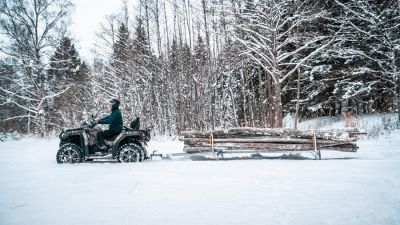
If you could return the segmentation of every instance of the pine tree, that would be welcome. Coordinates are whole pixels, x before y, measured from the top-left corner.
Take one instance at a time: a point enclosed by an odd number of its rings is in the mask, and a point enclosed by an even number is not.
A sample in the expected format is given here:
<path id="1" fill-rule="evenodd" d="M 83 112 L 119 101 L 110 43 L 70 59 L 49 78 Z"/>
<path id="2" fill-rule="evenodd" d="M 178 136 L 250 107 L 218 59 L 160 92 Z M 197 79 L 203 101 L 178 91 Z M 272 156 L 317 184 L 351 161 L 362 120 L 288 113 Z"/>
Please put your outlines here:
<path id="1" fill-rule="evenodd" d="M 64 37 L 50 59 L 50 67 L 48 70 L 48 75 L 50 87 L 53 89 L 52 91 L 56 92 L 62 89 L 69 84 L 73 82 L 77 79 L 78 73 L 81 63 L 79 55 L 71 41 L 68 37 Z"/>
<path id="2" fill-rule="evenodd" d="M 113 66 L 117 74 L 126 74 L 127 72 L 126 68 L 125 68 L 129 57 L 130 51 L 130 45 L 129 34 L 128 29 L 124 23 L 122 23 L 119 28 L 118 31 L 117 40 L 114 46 L 113 51 L 114 49 L 113 60 Z"/>
<path id="3" fill-rule="evenodd" d="M 114 45 L 113 50 L 114 51 L 113 56 L 112 68 L 113 70 L 114 78 L 110 80 L 110 87 L 114 87 L 113 93 L 115 93 L 115 97 L 119 98 L 123 102 L 129 102 L 128 90 L 129 91 L 131 73 L 130 68 L 131 64 L 129 63 L 129 59 L 131 55 L 131 41 L 129 37 L 129 32 L 127 26 L 122 22 L 118 30 L 117 39 Z M 128 110 L 130 110 L 129 104 L 127 105 Z"/>
<path id="4" fill-rule="evenodd" d="M 56 128 L 59 126 L 73 126 L 82 119 L 84 109 L 88 99 L 83 98 L 85 89 L 90 88 L 86 86 L 88 83 L 88 68 L 85 63 L 83 67 L 78 53 L 71 39 L 67 37 L 64 37 L 50 59 L 50 67 L 47 72 L 49 81 L 50 90 L 55 93 L 67 88 L 69 90 L 59 96 L 49 103 L 49 118 L 51 122 L 51 126 L 48 128 Z"/>
<path id="5" fill-rule="evenodd" d="M 396 93 L 398 74 L 396 63 L 396 48 L 399 42 L 399 19 L 399 7 L 397 2 L 392 0 L 378 2 L 374 1 L 364 1 L 354 0 L 350 1 L 332 0 L 321 6 L 321 10 L 329 11 L 330 15 L 321 21 L 322 25 L 318 27 L 319 31 L 324 33 L 337 32 L 337 42 L 330 48 L 314 57 L 310 64 L 312 68 L 303 69 L 304 74 L 311 78 L 302 80 L 303 99 L 309 106 L 307 111 L 333 115 L 338 114 L 349 108 L 357 113 L 370 113 L 374 111 L 394 111 L 397 106 Z"/>

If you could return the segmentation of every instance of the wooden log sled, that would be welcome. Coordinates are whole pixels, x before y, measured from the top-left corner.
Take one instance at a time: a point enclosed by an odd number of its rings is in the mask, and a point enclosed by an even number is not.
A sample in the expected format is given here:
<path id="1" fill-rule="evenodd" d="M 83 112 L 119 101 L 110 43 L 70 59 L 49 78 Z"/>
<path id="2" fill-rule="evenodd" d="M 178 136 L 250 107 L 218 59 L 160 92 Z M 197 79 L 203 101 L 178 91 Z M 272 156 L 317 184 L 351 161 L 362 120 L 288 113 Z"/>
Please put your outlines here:
<path id="1" fill-rule="evenodd" d="M 318 139 L 344 139 L 340 136 L 348 134 L 349 138 L 354 137 L 359 134 L 363 134 L 365 133 L 355 128 L 345 128 L 325 130 L 324 129 L 308 130 L 297 130 L 282 128 L 263 128 L 243 127 L 238 128 L 232 128 L 225 130 L 202 131 L 185 131 L 180 134 L 186 138 L 208 138 L 212 134 L 214 138 L 230 138 L 253 137 L 275 137 L 296 138 L 300 138 L 311 139 L 313 135 L 314 131 Z"/>
<path id="2" fill-rule="evenodd" d="M 317 130 L 296 130 L 280 128 L 279 129 L 265 128 L 258 128 L 244 127 L 242 128 L 233 128 L 225 130 L 214 130 L 209 132 L 201 131 L 186 131 L 181 133 L 184 143 L 184 151 L 187 153 L 212 152 L 243 153 L 252 151 L 261 152 L 311 151 L 328 150 L 334 150 L 348 152 L 356 152 L 358 148 L 356 144 L 357 136 L 366 133 L 358 129 L 352 128 L 346 128 L 326 130 L 319 129 Z"/>

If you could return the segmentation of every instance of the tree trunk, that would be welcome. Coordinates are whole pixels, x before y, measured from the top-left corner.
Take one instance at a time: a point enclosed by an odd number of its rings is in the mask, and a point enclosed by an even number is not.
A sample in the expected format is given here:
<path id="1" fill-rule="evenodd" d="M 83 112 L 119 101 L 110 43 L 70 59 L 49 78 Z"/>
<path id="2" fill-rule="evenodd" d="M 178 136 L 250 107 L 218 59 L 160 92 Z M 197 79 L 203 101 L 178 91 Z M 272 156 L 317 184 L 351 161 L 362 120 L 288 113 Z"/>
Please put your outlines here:
<path id="1" fill-rule="evenodd" d="M 27 131 L 29 135 L 31 132 L 31 117 L 28 117 L 27 127 Z"/>
<path id="2" fill-rule="evenodd" d="M 244 64 L 242 62 L 241 74 L 242 86 L 241 84 L 242 101 L 243 99 L 242 105 L 243 117 L 243 121 L 242 126 L 247 126 L 247 122 L 246 107 L 246 83 L 245 81 L 246 77 L 245 72 L 246 68 L 244 68 Z"/>
<path id="3" fill-rule="evenodd" d="M 264 82 L 262 76 L 263 71 L 261 67 L 259 67 L 258 70 L 258 91 L 260 102 L 261 105 L 260 105 L 258 109 L 259 125 L 265 127 L 265 125 L 267 122 L 265 116 L 264 118 L 265 113 L 262 112 L 266 112 L 266 101 L 265 92 L 263 86 L 263 85 L 267 85 L 266 84 L 265 80 Z"/>
<path id="4" fill-rule="evenodd" d="M 399 129 L 400 125 L 400 99 L 398 95 L 398 99 L 397 112 L 397 118 L 398 116 L 397 121 L 397 126 Z"/>
<path id="5" fill-rule="evenodd" d="M 392 64 L 394 65 L 393 72 L 394 91 L 394 96 L 393 101 L 394 99 L 394 105 L 397 110 L 397 127 L 400 127 L 400 99 L 399 80 L 399 76 L 396 64 L 395 55 L 394 53 L 392 59 Z"/>
<path id="6" fill-rule="evenodd" d="M 148 0 L 145 0 L 145 11 L 146 21 L 147 37 L 149 41 L 148 44 L 148 50 L 152 49 L 151 48 L 150 45 L 151 47 L 150 36 L 149 20 L 150 20 L 148 12 L 148 7 L 149 5 Z"/>
<path id="7" fill-rule="evenodd" d="M 272 117 L 271 119 L 272 111 L 272 110 L 270 106 L 271 104 L 271 98 L 272 94 L 271 87 L 271 79 L 268 75 L 266 78 L 265 90 L 266 102 L 266 110 L 265 114 L 267 123 L 265 127 L 272 127 L 273 121 Z"/>
<path id="8" fill-rule="evenodd" d="M 43 114 L 41 115 L 40 116 L 40 130 L 39 132 L 41 137 L 44 137 L 46 133 L 46 122 L 45 115 Z M 43 111 L 42 113 L 44 113 Z"/>
<path id="9" fill-rule="evenodd" d="M 229 79 L 228 89 L 229 87 L 229 92 L 231 99 L 233 113 L 235 125 L 237 127 L 239 126 L 237 118 L 236 108 L 234 98 L 233 92 L 230 84 L 230 80 Z"/>
<path id="10" fill-rule="evenodd" d="M 274 86 L 274 100 L 275 116 L 274 114 L 275 126 L 276 128 L 280 128 L 283 127 L 283 111 L 281 93 L 281 84 L 279 83 L 275 83 Z"/>
<path id="11" fill-rule="evenodd" d="M 161 43 L 160 27 L 159 14 L 159 0 L 155 0 L 155 12 L 154 10 L 156 26 L 157 43 L 157 47 L 159 56 L 162 56 Z"/>
<path id="12" fill-rule="evenodd" d="M 300 69 L 298 69 L 298 73 L 297 86 L 296 107 L 295 116 L 294 129 L 298 129 L 299 115 L 299 107 L 300 91 Z"/>
<path id="13" fill-rule="evenodd" d="M 394 105 L 397 105 L 397 126 L 399 129 L 400 125 L 400 98 L 399 93 L 400 95 L 399 87 L 397 87 L 397 83 L 395 84 L 396 86 L 395 95 L 394 100 L 396 104 Z"/>
<path id="14" fill-rule="evenodd" d="M 167 61 L 169 60 L 169 56 L 168 52 L 170 45 L 169 35 L 168 24 L 167 16 L 166 5 L 165 1 L 167 0 L 164 0 L 164 19 L 166 35 L 167 43 L 166 47 L 166 51 L 165 51 L 166 53 Z M 174 22 L 174 31 L 175 29 L 175 20 Z"/>

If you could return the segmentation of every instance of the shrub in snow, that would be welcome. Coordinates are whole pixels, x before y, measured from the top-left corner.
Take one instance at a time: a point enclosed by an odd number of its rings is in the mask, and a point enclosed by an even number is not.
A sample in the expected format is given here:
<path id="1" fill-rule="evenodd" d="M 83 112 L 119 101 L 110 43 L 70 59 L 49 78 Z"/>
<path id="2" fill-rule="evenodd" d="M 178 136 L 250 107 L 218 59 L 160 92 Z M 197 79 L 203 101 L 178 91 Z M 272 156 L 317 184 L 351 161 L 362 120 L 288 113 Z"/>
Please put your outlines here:
<path id="1" fill-rule="evenodd" d="M 24 136 L 19 133 L 15 131 L 11 133 L 0 133 L 0 141 L 12 141 L 19 140 Z"/>

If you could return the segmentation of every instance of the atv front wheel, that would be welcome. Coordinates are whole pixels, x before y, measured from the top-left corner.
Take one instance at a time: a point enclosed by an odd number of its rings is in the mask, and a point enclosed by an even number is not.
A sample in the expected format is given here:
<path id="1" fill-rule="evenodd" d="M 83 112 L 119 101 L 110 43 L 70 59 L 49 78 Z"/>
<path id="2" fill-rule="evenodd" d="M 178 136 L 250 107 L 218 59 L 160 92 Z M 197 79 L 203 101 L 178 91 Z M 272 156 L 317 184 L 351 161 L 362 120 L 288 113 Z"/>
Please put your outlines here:
<path id="1" fill-rule="evenodd" d="M 69 164 L 77 163 L 81 163 L 82 161 L 82 155 L 80 147 L 76 145 L 71 143 L 67 143 L 67 144 L 62 145 L 58 151 L 56 157 L 57 163 L 61 163 L 59 164 L 66 163 L 71 163 Z"/>
<path id="2" fill-rule="evenodd" d="M 124 162 L 122 163 L 127 163 L 131 162 L 135 163 L 136 162 L 142 161 L 142 153 L 141 148 L 137 145 L 132 143 L 128 143 L 120 147 L 117 155 L 117 159 L 119 163 Z"/>

